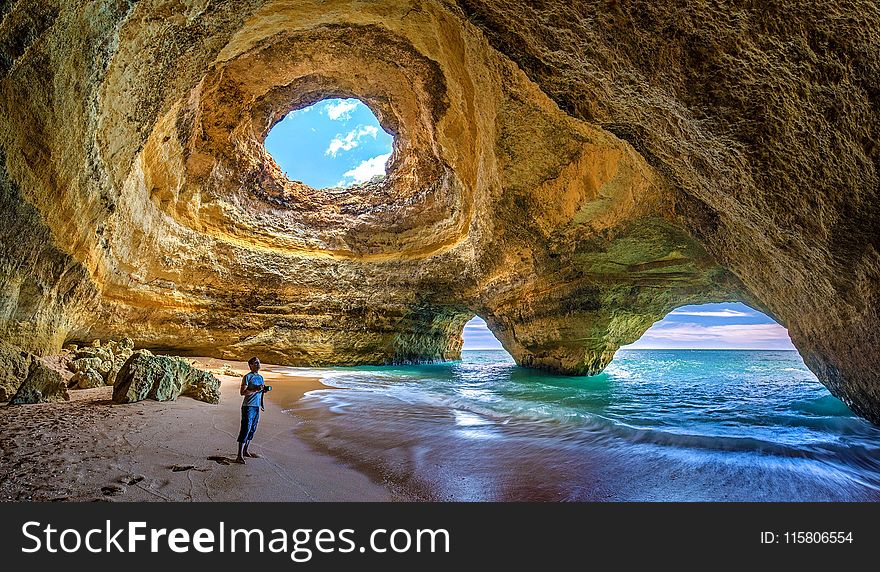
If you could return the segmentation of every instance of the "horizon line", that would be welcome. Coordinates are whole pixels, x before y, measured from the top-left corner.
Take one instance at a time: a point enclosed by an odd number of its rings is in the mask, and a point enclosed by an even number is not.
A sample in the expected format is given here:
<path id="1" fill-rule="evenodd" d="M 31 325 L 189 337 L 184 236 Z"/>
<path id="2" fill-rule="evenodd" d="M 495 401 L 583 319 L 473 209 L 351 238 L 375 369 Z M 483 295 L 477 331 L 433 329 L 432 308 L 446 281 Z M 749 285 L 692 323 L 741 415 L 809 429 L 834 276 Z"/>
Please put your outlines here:
<path id="1" fill-rule="evenodd" d="M 622 347 L 618 350 L 647 351 L 667 351 L 671 350 L 690 351 L 798 351 L 797 348 L 673 348 L 630 348 Z M 464 348 L 460 351 L 508 351 L 502 348 Z"/>

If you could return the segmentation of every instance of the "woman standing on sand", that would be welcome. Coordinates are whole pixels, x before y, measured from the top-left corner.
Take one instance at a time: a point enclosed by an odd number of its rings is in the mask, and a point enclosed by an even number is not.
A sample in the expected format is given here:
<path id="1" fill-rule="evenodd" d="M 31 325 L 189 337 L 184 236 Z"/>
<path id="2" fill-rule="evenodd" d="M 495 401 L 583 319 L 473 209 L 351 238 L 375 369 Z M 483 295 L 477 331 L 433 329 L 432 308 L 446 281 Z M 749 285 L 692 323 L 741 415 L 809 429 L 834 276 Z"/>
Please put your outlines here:
<path id="1" fill-rule="evenodd" d="M 238 455 L 235 462 L 245 464 L 244 457 L 255 458 L 259 456 L 249 452 L 248 447 L 254 435 L 260 415 L 260 410 L 264 411 L 262 396 L 265 390 L 264 378 L 259 373 L 261 363 L 257 357 L 252 357 L 248 362 L 251 371 L 242 378 L 240 393 L 244 398 L 242 403 L 241 426 L 238 438 Z"/>

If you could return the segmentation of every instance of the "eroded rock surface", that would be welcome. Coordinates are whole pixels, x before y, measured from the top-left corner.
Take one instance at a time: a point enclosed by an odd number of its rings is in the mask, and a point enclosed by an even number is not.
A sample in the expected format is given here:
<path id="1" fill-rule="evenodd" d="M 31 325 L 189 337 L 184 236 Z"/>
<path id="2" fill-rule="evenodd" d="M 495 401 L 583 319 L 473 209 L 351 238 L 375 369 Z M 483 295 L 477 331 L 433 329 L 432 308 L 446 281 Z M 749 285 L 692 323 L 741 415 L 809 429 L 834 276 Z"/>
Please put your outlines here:
<path id="1" fill-rule="evenodd" d="M 461 349 L 461 326 L 477 312 L 519 363 L 565 373 L 601 372 L 618 350 L 679 304 L 741 299 L 778 319 L 819 379 L 860 414 L 880 423 L 880 179 L 880 7 L 860 0 L 728 5 L 643 2 L 384 1 L 380 2 L 298 1 L 86 3 L 37 0 L 4 4 L 0 32 L 0 338 L 42 356 L 68 341 L 135 335 L 145 347 L 237 359 L 258 355 L 270 362 L 300 365 L 416 362 L 455 358 Z M 261 144 L 270 128 L 288 112 L 328 97 L 358 96 L 396 139 L 385 180 L 358 188 L 316 190 L 286 178 Z"/>
<path id="2" fill-rule="evenodd" d="M 10 404 L 16 405 L 49 402 L 66 401 L 70 399 L 67 389 L 67 382 L 61 374 L 38 359 L 33 359 L 26 377 L 10 400 Z"/>
<path id="3" fill-rule="evenodd" d="M 22 351 L 18 348 L 0 340 L 0 401 L 4 402 L 9 401 L 16 392 L 28 374 L 33 357 L 31 354 Z"/>
<path id="4" fill-rule="evenodd" d="M 134 341 L 130 338 L 124 338 L 119 341 L 110 341 L 102 345 L 98 339 L 90 346 L 81 347 L 74 346 L 68 367 L 74 374 L 70 380 L 69 385 L 78 389 L 85 389 L 115 384 L 117 374 L 123 365 L 133 353 Z"/>
<path id="5" fill-rule="evenodd" d="M 113 401 L 120 404 L 129 403 L 150 399 L 161 401 L 175 400 L 181 395 L 215 404 L 220 402 L 220 381 L 210 373 L 193 367 L 187 360 L 178 357 L 156 356 L 147 351 L 139 350 L 130 357 L 119 371 L 113 393 Z"/>

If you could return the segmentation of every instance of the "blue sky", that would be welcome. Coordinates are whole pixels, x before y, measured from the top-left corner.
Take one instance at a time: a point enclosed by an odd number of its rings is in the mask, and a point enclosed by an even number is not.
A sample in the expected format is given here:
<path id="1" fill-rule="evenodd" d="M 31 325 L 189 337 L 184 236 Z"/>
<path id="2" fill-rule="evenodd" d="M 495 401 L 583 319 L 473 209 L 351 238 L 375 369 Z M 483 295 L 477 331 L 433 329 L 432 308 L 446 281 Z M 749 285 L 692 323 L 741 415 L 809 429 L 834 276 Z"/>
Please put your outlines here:
<path id="1" fill-rule="evenodd" d="M 662 320 L 654 324 L 637 342 L 624 347 L 632 349 L 684 349 L 688 348 L 707 349 L 779 349 L 794 350 L 786 329 L 764 314 L 742 303 L 721 303 L 683 306 L 673 311 Z"/>
<path id="2" fill-rule="evenodd" d="M 478 350 L 503 349 L 501 345 L 488 328 L 485 321 L 477 315 L 465 325 L 463 333 L 464 344 L 463 349 L 468 350 Z"/>
<path id="3" fill-rule="evenodd" d="M 299 180 L 315 188 L 342 187 L 366 181 L 384 173 L 385 162 L 391 154 L 393 138 L 383 130 L 370 109 L 358 99 L 328 99 L 306 108 L 290 113 L 271 130 L 265 141 L 266 148 L 290 179 Z M 719 303 L 680 307 L 655 324 L 636 342 L 624 347 L 636 349 L 794 349 L 785 330 L 766 315 L 741 303 Z M 503 349 L 481 318 L 475 317 L 464 327 L 464 349 Z"/>
<path id="4" fill-rule="evenodd" d="M 290 113 L 272 128 L 265 141 L 265 146 L 276 162 L 291 180 L 299 180 L 315 188 L 342 187 L 366 181 L 377 175 L 385 174 L 385 163 L 391 153 L 393 138 L 383 130 L 370 109 L 358 99 L 328 99 L 311 106 Z"/>
<path id="5" fill-rule="evenodd" d="M 766 315 L 741 303 L 720 303 L 714 304 L 691 305 L 680 307 L 655 324 L 637 342 L 623 347 L 629 349 L 777 349 L 794 350 L 786 330 Z M 481 318 L 475 317 L 464 327 L 464 349 L 502 349 Z"/>

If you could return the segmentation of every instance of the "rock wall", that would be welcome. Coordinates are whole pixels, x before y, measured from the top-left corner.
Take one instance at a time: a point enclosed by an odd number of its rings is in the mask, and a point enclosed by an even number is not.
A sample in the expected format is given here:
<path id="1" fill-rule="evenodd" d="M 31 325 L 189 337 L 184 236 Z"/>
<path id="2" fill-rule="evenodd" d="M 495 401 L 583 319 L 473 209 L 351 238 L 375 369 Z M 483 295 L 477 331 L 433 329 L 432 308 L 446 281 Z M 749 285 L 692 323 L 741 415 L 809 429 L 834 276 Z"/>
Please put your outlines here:
<path id="1" fill-rule="evenodd" d="M 812 370 L 859 414 L 880 422 L 880 284 L 878 168 L 880 9 L 870 2 L 784 2 L 773 8 L 745 1 L 720 7 L 704 3 L 444 1 L 141 1 L 67 2 L 37 1 L 4 3 L 0 28 L 0 187 L 4 220 L 0 270 L 0 338 L 39 354 L 56 350 L 66 341 L 132 335 L 147 348 L 307 365 L 413 362 L 453 358 L 460 352 L 462 324 L 479 313 L 519 363 L 577 375 L 602 371 L 620 345 L 636 340 L 652 323 L 680 304 L 743 299 L 784 324 Z M 343 189 L 316 190 L 285 177 L 261 144 L 272 125 L 290 111 L 338 95 L 358 97 L 370 106 L 396 141 L 384 181 Z"/>

